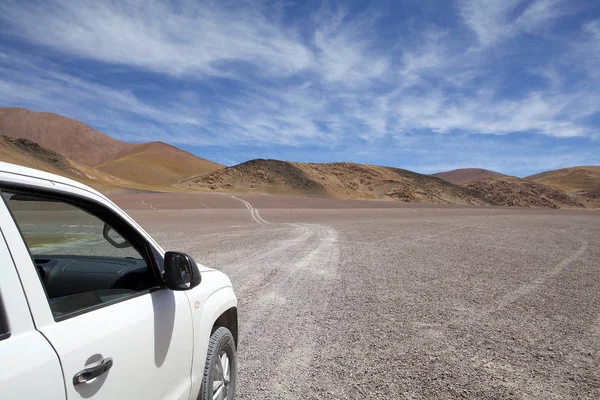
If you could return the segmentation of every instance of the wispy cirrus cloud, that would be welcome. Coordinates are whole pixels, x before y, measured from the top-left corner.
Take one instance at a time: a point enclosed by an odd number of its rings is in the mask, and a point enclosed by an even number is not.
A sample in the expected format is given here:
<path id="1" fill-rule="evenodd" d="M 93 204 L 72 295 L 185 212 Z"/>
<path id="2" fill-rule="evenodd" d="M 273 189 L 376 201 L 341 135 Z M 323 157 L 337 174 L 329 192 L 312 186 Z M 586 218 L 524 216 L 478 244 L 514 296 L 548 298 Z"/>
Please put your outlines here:
<path id="1" fill-rule="evenodd" d="M 0 7 L 4 20 L 10 28 L 9 32 L 25 39 L 74 56 L 111 63 L 134 66 L 152 71 L 180 76 L 185 75 L 204 74 L 212 76 L 235 76 L 238 71 L 234 64 L 247 63 L 258 68 L 263 73 L 276 75 L 289 75 L 306 68 L 312 61 L 310 51 L 297 41 L 295 33 L 266 18 L 259 8 L 243 3 L 230 2 L 228 9 L 219 2 L 180 1 L 175 3 L 156 1 L 79 1 L 59 0 L 43 2 L 26 2 L 7 0 Z"/>
<path id="2" fill-rule="evenodd" d="M 173 107 L 169 109 L 155 106 L 141 100 L 127 89 L 120 89 L 96 83 L 71 74 L 61 72 L 59 67 L 38 59 L 29 59 L 4 53 L 0 59 L 0 82 L 4 101 L 29 103 L 43 107 L 51 104 L 64 107 L 66 111 L 80 102 L 85 104 L 96 112 L 100 110 L 113 109 L 152 119 L 164 123 L 173 123 L 193 125 L 201 124 L 199 119 L 179 112 Z"/>
<path id="3" fill-rule="evenodd" d="M 62 113 L 82 120 L 126 141 L 161 140 L 181 145 L 247 149 L 239 154 L 277 154 L 288 148 L 293 156 L 322 159 L 314 153 L 364 155 L 365 148 L 376 149 L 381 159 L 368 162 L 399 165 L 393 152 L 407 154 L 391 142 L 431 147 L 431 141 L 466 137 L 475 143 L 490 135 L 499 143 L 509 141 L 517 133 L 547 138 L 546 146 L 556 140 L 588 140 L 588 147 L 598 146 L 600 98 L 600 8 L 584 2 L 575 7 L 563 0 L 457 1 L 439 12 L 408 1 L 392 5 L 330 2 L 323 4 L 251 1 L 229 2 L 180 0 L 173 2 L 58 0 L 27 2 L 7 0 L 0 5 L 0 104 Z M 600 162 L 592 153 L 586 153 L 588 162 Z M 457 154 L 446 155 L 458 161 Z"/>
<path id="4" fill-rule="evenodd" d="M 531 2 L 527 2 L 520 0 L 506 0 L 502 1 L 492 0 L 464 0 L 461 4 L 461 14 L 467 26 L 476 33 L 479 43 L 482 47 L 491 46 L 498 42 L 518 35 L 523 32 L 530 33 L 535 33 L 548 27 L 562 15 L 568 12 L 569 2 L 564 0 L 539 0 Z"/>

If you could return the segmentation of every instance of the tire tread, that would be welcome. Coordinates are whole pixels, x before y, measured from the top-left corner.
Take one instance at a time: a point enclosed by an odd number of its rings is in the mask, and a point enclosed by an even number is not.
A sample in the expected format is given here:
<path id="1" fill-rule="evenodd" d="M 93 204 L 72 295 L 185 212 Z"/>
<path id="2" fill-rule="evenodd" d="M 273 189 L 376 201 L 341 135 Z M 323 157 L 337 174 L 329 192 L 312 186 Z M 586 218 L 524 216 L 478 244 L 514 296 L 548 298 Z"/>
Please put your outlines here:
<path id="1" fill-rule="evenodd" d="M 219 352 L 221 344 L 229 343 L 233 350 L 233 356 L 234 360 L 232 360 L 234 367 L 237 368 L 236 351 L 235 342 L 231 333 L 226 327 L 214 327 L 211 332 L 211 336 L 208 345 L 203 377 L 202 383 L 199 396 L 199 400 L 208 400 L 211 398 L 206 391 L 206 384 L 208 381 L 210 373 L 211 362 L 214 354 Z M 234 383 L 233 389 L 235 389 L 235 381 Z M 234 370 L 234 374 L 238 373 Z M 224 341 L 223 338 L 227 338 Z"/>

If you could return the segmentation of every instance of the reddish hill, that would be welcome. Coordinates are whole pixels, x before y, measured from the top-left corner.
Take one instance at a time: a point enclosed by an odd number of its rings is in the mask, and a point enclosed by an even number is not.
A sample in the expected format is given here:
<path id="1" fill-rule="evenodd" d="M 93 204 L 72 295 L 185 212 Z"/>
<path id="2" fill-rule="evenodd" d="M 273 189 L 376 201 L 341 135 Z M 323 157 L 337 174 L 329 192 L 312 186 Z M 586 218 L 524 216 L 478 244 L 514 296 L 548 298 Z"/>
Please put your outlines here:
<path id="1" fill-rule="evenodd" d="M 67 163 L 72 162 L 80 166 L 92 167 L 86 172 L 93 175 L 96 170 L 101 182 L 104 175 L 112 182 L 116 179 L 124 185 L 147 186 L 159 188 L 167 188 L 182 179 L 215 171 L 224 166 L 201 158 L 173 146 L 160 142 L 137 144 L 123 142 L 98 131 L 83 123 L 67 117 L 51 113 L 37 112 L 20 108 L 0 108 L 0 135 L 15 139 L 23 139 L 36 144 L 45 151 L 53 152 L 63 157 Z M 28 166 L 35 165 L 36 152 L 9 154 L 8 148 L 18 142 L 7 142 L 5 151 L 0 154 L 1 160 Z M 41 162 L 45 169 L 54 168 L 47 165 L 47 156 Z M 65 173 L 69 176 L 74 169 L 70 168 Z M 28 144 L 29 151 L 34 148 Z"/>
<path id="2" fill-rule="evenodd" d="M 140 187 L 134 182 L 126 181 L 117 177 L 97 171 L 93 168 L 89 167 L 66 158 L 56 152 L 47 149 L 32 141 L 22 138 L 16 138 L 0 135 L 0 160 L 11 163 L 52 173 L 76 180 L 99 189 L 105 191 L 115 187 Z"/>
<path id="3" fill-rule="evenodd" d="M 111 160 L 126 151 L 133 149 L 136 145 L 118 140 L 100 132 L 83 123 L 73 119 L 53 113 L 37 112 L 20 108 L 0 108 L 0 134 L 16 138 L 22 138 L 30 140 L 71 160 L 89 166 L 93 166 Z"/>
<path id="4" fill-rule="evenodd" d="M 152 142 L 138 145 L 114 159 L 96 166 L 95 169 L 127 180 L 149 185 L 164 185 L 176 183 L 185 178 L 215 171 L 222 168 L 222 165 L 196 156 L 178 148 L 161 142 Z"/>
<path id="5" fill-rule="evenodd" d="M 506 176 L 506 175 L 493 171 L 484 169 L 472 168 L 465 168 L 463 169 L 459 169 L 443 172 L 433 174 L 431 175 L 455 184 L 459 184 L 464 183 L 470 181 L 483 179 L 493 177 L 497 177 Z"/>

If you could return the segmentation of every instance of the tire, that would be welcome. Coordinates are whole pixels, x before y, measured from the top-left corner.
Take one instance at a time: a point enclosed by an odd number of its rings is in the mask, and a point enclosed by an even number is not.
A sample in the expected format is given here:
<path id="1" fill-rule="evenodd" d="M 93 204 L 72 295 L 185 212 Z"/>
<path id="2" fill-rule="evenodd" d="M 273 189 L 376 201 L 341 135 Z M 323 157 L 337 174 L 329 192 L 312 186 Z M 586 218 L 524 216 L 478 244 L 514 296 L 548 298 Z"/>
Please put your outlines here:
<path id="1" fill-rule="evenodd" d="M 202 400 L 233 400 L 237 381 L 237 359 L 235 341 L 230 331 L 224 327 L 218 327 L 213 329 L 208 346 L 207 356 L 202 384 L 199 398 Z M 229 375 L 228 380 L 222 377 Z M 225 374 L 222 373 L 225 368 Z M 217 382 L 221 382 L 220 386 Z"/>

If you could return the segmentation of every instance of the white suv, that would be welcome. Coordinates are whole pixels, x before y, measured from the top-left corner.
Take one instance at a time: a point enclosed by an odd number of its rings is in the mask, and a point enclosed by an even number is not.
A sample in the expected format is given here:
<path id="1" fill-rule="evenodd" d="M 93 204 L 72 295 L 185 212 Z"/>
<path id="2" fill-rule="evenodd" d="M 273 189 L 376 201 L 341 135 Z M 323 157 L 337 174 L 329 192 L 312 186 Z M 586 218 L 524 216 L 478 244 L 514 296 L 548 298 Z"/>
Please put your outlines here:
<path id="1" fill-rule="evenodd" d="M 132 219 L 103 195 L 80 183 L 48 173 L 0 162 L 0 229 L 0 395 L 1 399 L 199 399 L 233 399 L 236 384 L 237 300 L 228 277 L 222 273 L 196 264 L 192 258 L 184 253 L 166 252 Z"/>

